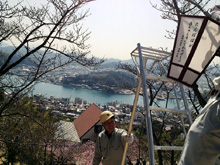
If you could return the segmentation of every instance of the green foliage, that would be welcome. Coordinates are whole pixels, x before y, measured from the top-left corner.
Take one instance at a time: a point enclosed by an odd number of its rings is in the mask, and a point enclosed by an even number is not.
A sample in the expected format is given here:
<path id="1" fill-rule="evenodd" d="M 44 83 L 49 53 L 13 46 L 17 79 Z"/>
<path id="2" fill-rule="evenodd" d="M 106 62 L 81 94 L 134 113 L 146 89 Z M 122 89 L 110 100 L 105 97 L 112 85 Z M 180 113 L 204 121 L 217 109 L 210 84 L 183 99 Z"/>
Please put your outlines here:
<path id="1" fill-rule="evenodd" d="M 166 125 L 167 127 L 167 123 L 166 122 L 164 126 L 163 123 L 157 123 L 157 125 L 154 125 L 154 132 L 157 137 L 154 138 L 157 139 L 157 145 L 166 146 L 183 146 L 184 142 L 184 141 L 181 137 L 183 133 L 183 129 L 178 125 L 175 125 L 174 122 L 170 128 L 171 129 L 166 130 L 165 127 Z M 155 152 L 155 153 L 156 160 L 160 160 L 164 163 L 162 164 L 176 164 L 180 156 L 181 152 L 182 151 L 175 150 L 171 151 L 161 151 Z"/>
<path id="2" fill-rule="evenodd" d="M 2 156 L 6 159 L 6 163 L 14 163 L 19 162 L 23 164 L 39 164 L 39 161 L 45 161 L 45 146 L 49 143 L 51 143 L 54 137 L 55 128 L 53 123 L 57 121 L 51 117 L 48 113 L 42 113 L 38 112 L 36 108 L 34 108 L 32 104 L 32 100 L 27 97 L 18 102 L 14 103 L 14 105 L 10 107 L 11 109 L 8 113 L 4 113 L 0 119 L 0 127 L 1 151 L 1 158 Z"/>
<path id="3" fill-rule="evenodd" d="M 62 84 L 65 85 L 71 85 L 84 84 L 89 86 L 92 87 L 96 85 L 102 86 L 117 87 L 121 87 L 125 85 L 134 88 L 136 87 L 137 83 L 135 76 L 131 74 L 125 72 L 115 71 L 104 71 L 102 72 L 96 72 L 85 75 L 78 75 L 75 77 L 66 77 L 62 80 Z"/>
<path id="4" fill-rule="evenodd" d="M 139 160 L 143 159 L 144 161 L 148 155 L 147 156 L 148 152 L 147 136 L 146 129 L 146 127 L 144 125 L 145 124 L 141 125 L 138 125 L 133 127 L 132 131 L 137 138 L 139 140 L 136 142 L 138 147 L 138 155 L 137 159 Z"/>

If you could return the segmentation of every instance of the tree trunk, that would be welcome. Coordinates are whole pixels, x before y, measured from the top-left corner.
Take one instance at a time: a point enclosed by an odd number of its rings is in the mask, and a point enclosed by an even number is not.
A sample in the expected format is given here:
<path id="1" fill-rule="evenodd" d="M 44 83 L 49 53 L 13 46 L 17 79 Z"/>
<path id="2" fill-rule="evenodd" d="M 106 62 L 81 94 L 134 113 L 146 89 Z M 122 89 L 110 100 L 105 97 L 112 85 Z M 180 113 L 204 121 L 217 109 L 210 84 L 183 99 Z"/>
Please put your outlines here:
<path id="1" fill-rule="evenodd" d="M 158 150 L 158 153 L 159 165 L 163 165 L 163 159 L 161 150 Z"/>
<path id="2" fill-rule="evenodd" d="M 174 150 L 171 150 L 171 163 L 170 161 L 171 165 L 175 165 L 174 158 Z"/>
<path id="3" fill-rule="evenodd" d="M 45 146 L 44 151 L 44 165 L 47 165 L 47 144 L 45 144 L 44 148 Z"/>
<path id="4" fill-rule="evenodd" d="M 193 90 L 195 94 L 198 99 L 199 102 L 202 107 L 204 107 L 206 104 L 207 103 L 203 98 L 199 90 L 198 91 L 198 86 L 197 83 L 194 87 L 193 85 Z"/>

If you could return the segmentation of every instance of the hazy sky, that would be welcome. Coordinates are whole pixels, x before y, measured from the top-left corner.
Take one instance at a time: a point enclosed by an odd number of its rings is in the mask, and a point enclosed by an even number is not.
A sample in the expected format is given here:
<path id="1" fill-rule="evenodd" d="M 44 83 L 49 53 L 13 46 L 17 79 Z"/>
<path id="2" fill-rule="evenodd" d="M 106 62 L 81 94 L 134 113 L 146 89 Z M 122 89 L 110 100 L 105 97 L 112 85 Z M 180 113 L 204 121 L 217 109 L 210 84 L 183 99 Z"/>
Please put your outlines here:
<path id="1" fill-rule="evenodd" d="M 114 58 L 124 60 L 130 59 L 130 52 L 137 47 L 137 43 L 140 43 L 142 46 L 155 48 L 156 49 L 160 47 L 168 48 L 168 52 L 172 50 L 174 41 L 165 38 L 166 30 L 171 30 L 176 29 L 177 24 L 174 22 L 161 19 L 161 12 L 158 11 L 151 6 L 149 0 L 97 0 L 92 2 L 91 2 L 84 7 L 86 9 L 90 9 L 91 15 L 83 21 L 84 27 L 89 29 L 91 32 L 90 39 L 86 42 L 91 45 L 91 53 L 96 57 Z M 25 2 L 38 3 L 44 3 L 44 0 L 24 0 Z M 210 6 L 212 7 L 219 2 L 220 5 L 220 0 L 212 0 Z M 151 0 L 155 5 L 155 3 L 159 4 L 161 0 Z M 15 0 L 9 0 L 9 2 L 15 3 Z"/>
<path id="2" fill-rule="evenodd" d="M 161 13 L 152 7 L 149 0 L 97 0 L 90 3 L 86 7 L 90 8 L 91 15 L 86 19 L 84 24 L 88 27 L 92 33 L 89 42 L 91 45 L 91 53 L 97 57 L 116 58 L 124 60 L 126 59 L 130 59 L 130 52 L 137 47 L 137 43 L 139 43 L 143 46 L 155 48 L 156 49 L 160 47 L 168 48 L 168 51 L 172 51 L 174 40 L 170 40 L 165 38 L 166 30 L 171 30 L 176 29 L 177 24 L 174 22 L 168 20 L 164 20 L 160 17 Z M 212 7 L 218 2 L 220 2 L 220 0 L 212 0 L 210 6 Z M 159 4 L 161 0 L 152 0 L 150 2 Z"/>
<path id="3" fill-rule="evenodd" d="M 130 58 L 130 52 L 137 47 L 137 43 L 141 43 L 143 46 L 156 48 L 161 47 L 168 47 L 170 51 L 173 44 L 173 40 L 167 40 L 164 36 L 166 32 L 166 29 L 171 29 L 176 27 L 176 24 L 174 22 L 162 20 L 160 16 L 160 12 L 152 8 L 148 0 L 98 0 L 90 3 L 88 6 L 90 8 L 91 16 L 88 17 L 85 22 L 85 26 L 88 26 L 92 33 L 89 42 L 91 45 L 91 53 L 96 56 L 100 57 L 117 58 L 125 60 Z M 159 3 L 159 0 L 154 1 Z"/>

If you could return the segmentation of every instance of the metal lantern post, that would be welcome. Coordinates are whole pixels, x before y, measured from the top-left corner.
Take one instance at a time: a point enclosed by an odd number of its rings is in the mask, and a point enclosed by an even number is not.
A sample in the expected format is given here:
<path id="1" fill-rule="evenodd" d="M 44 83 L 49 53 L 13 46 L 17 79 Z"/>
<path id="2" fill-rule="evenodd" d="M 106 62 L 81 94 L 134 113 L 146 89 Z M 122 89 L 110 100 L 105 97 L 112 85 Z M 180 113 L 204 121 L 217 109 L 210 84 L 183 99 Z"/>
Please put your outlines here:
<path id="1" fill-rule="evenodd" d="M 142 55 L 141 46 L 138 42 L 137 48 L 138 47 L 139 56 L 140 64 L 140 70 L 142 78 L 142 84 L 144 100 L 144 107 L 146 112 L 145 113 L 146 120 L 147 136 L 149 148 L 150 148 L 149 153 L 149 163 L 150 165 L 154 165 L 155 164 L 154 157 L 154 150 L 150 149 L 154 147 L 153 140 L 153 135 L 151 119 L 150 109 L 149 104 L 149 100 L 147 91 L 146 80 L 143 58 Z"/>

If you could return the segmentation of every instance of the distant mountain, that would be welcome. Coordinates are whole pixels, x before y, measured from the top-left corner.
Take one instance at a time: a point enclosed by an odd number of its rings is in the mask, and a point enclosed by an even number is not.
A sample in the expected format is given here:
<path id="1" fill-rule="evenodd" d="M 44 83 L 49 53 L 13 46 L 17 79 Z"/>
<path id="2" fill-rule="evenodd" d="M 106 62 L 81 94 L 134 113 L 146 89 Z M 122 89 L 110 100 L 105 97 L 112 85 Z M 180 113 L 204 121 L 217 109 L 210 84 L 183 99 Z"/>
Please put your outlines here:
<path id="1" fill-rule="evenodd" d="M 4 46 L 6 47 L 0 46 L 0 51 L 5 53 L 8 54 L 12 53 L 15 49 L 17 47 L 11 46 Z M 19 51 L 19 53 L 23 54 L 27 52 L 27 51 L 23 46 Z"/>
<path id="2" fill-rule="evenodd" d="M 7 46 L 5 47 L 0 47 L 0 65 L 2 65 L 7 58 L 8 56 L 8 54 L 12 53 L 14 49 L 15 48 L 11 46 Z M 21 63 L 19 64 L 29 65 L 33 66 L 36 65 L 32 62 L 31 61 L 31 60 L 27 58 L 28 59 L 26 59 Z M 10 63 L 14 63 L 16 61 L 20 58 L 19 55 L 15 55 L 12 59 Z M 16 66 L 16 67 L 20 67 L 18 66 L 20 65 Z"/>
<path id="3" fill-rule="evenodd" d="M 0 62 L 1 60 L 0 64 L 4 62 L 4 61 L 10 53 L 11 54 L 15 49 L 15 47 L 11 46 L 8 46 L 4 47 L 0 47 Z M 21 48 L 16 55 L 12 58 L 11 63 L 12 63 L 19 59 L 20 58 L 20 54 L 21 56 L 27 52 L 28 51 L 24 48 Z M 20 63 L 21 64 L 34 66 L 35 64 L 31 61 L 35 61 L 36 60 L 35 57 L 31 56 L 28 57 L 30 58 L 27 58 Z M 50 53 L 50 54 L 50 58 L 54 56 L 56 55 L 52 53 Z M 42 53 L 44 52 L 40 50 L 37 52 L 39 53 L 42 52 Z M 35 54 L 36 56 L 37 54 L 37 53 Z"/>
<path id="4" fill-rule="evenodd" d="M 104 63 L 108 63 L 117 62 L 118 63 L 119 62 L 131 64 L 133 64 L 133 63 L 132 59 L 127 60 L 123 60 L 111 58 L 108 58 L 106 62 Z"/>
<path id="5" fill-rule="evenodd" d="M 133 62 L 130 58 L 130 60 L 123 60 L 111 58 L 108 59 L 102 64 L 98 67 L 96 68 L 99 69 L 115 69 L 117 64 L 120 62 L 123 63 L 133 64 Z M 0 46 L 0 53 L 1 63 L 7 58 L 7 54 L 8 54 L 12 53 L 15 48 L 16 47 L 11 46 L 7 46 L 9 45 L 4 43 L 1 45 Z M 27 59 L 25 60 L 20 64 L 30 65 L 34 65 L 30 60 Z M 12 62 L 13 62 L 19 59 L 19 54 L 17 54 L 14 58 L 13 56 Z M 26 52 L 26 49 L 24 48 L 22 48 L 19 52 L 22 54 Z M 71 65 L 79 65 L 75 63 L 74 63 Z"/>
<path id="6" fill-rule="evenodd" d="M 1 42 L 0 45 L 0 47 L 6 47 L 10 46 L 10 45 L 4 42 Z"/>
<path id="7" fill-rule="evenodd" d="M 133 63 L 132 59 L 128 60 L 123 60 L 110 58 L 108 59 L 102 64 L 98 67 L 96 68 L 101 69 L 115 69 L 117 65 L 118 64 L 120 63 L 118 62 L 123 63 L 133 64 Z"/>
<path id="8" fill-rule="evenodd" d="M 1 52 L 9 54 L 13 52 L 14 48 L 13 46 L 9 46 L 5 45 L 4 47 L 2 44 L 0 48 Z"/>
<path id="9" fill-rule="evenodd" d="M 123 63 L 134 64 L 133 60 L 131 59 L 127 60 L 123 60 Z"/>
<path id="10" fill-rule="evenodd" d="M 109 58 L 103 63 L 108 63 L 119 62 L 121 60 L 119 59 Z"/>

